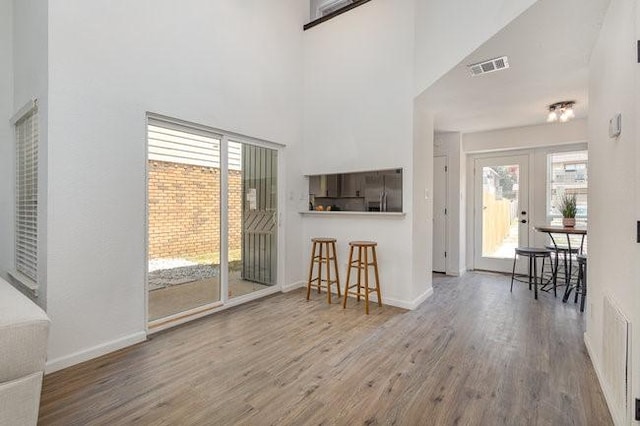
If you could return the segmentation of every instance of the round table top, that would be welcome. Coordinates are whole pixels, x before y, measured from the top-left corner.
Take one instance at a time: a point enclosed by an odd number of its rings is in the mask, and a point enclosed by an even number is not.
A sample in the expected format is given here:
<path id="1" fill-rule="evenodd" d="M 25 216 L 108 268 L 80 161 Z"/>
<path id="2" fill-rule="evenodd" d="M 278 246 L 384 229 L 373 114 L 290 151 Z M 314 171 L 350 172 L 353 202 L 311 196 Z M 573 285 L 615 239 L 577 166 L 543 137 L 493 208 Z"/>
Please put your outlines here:
<path id="1" fill-rule="evenodd" d="M 538 232 L 553 233 L 572 234 L 579 235 L 587 235 L 587 228 L 583 227 L 569 227 L 546 225 L 540 226 L 535 226 L 535 230 L 540 231 Z"/>

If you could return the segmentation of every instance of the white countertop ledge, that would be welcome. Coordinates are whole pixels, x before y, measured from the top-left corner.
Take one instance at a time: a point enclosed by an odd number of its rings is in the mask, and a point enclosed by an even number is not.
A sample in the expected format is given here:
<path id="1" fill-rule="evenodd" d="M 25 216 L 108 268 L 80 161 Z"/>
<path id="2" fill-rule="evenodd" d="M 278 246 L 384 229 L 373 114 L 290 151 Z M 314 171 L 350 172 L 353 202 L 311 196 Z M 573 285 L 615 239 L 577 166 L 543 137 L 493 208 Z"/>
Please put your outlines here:
<path id="1" fill-rule="evenodd" d="M 407 216 L 405 212 L 372 212 L 350 211 L 303 211 L 298 213 L 302 215 L 315 216 L 364 216 L 373 218 L 376 217 L 383 217 L 387 218 L 392 217 L 399 218 Z"/>

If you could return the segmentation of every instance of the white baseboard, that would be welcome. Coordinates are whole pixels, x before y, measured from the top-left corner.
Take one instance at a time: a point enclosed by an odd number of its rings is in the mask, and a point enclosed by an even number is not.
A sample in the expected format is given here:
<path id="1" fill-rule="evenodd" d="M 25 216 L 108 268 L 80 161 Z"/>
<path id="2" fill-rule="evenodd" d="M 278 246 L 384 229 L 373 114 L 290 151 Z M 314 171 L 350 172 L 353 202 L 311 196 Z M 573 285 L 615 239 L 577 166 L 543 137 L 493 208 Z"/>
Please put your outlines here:
<path id="1" fill-rule="evenodd" d="M 284 293 L 303 287 L 306 285 L 306 281 L 300 281 L 285 285 L 282 286 L 282 292 Z"/>
<path id="2" fill-rule="evenodd" d="M 45 375 L 98 357 L 144 341 L 148 338 L 145 332 L 141 331 L 97 346 L 68 355 L 47 361 L 45 369 Z"/>
<path id="3" fill-rule="evenodd" d="M 431 287 L 421 295 L 412 301 L 402 300 L 383 296 L 383 304 L 410 310 L 414 310 L 422 303 L 433 294 L 433 288 Z M 282 287 L 282 292 L 288 292 L 300 288 L 306 287 L 307 283 L 304 281 L 300 281 Z M 332 293 L 338 295 L 334 285 L 332 286 Z M 377 299 L 374 294 L 372 300 L 377 302 Z M 323 288 L 323 295 L 326 291 L 326 288 Z M 315 292 L 315 285 L 313 289 Z"/>
<path id="4" fill-rule="evenodd" d="M 386 304 L 397 307 L 410 310 L 415 310 L 419 306 L 426 300 L 433 295 L 433 288 L 431 287 L 418 297 L 412 301 L 408 301 L 391 298 L 387 297 L 383 297 L 383 303 Z"/>
<path id="5" fill-rule="evenodd" d="M 588 334 L 585 331 L 584 335 L 584 342 L 592 364 L 595 371 L 601 389 L 604 395 L 607 406 L 612 417 L 613 421 L 616 426 L 621 426 L 625 424 L 626 413 L 615 413 L 612 407 L 610 393 L 603 379 L 603 375 L 600 369 L 600 364 L 592 349 L 592 345 Z"/>

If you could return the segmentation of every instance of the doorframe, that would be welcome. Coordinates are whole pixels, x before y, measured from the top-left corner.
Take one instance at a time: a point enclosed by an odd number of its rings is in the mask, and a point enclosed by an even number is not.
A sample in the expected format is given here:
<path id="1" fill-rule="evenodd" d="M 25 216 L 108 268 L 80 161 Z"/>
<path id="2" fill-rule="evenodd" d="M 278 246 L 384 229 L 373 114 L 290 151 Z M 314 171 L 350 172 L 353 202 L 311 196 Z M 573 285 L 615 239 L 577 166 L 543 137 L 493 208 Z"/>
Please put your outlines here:
<path id="1" fill-rule="evenodd" d="M 285 206 L 286 198 L 284 192 L 284 158 L 285 145 L 267 140 L 260 139 L 181 119 L 146 111 L 143 123 L 144 141 L 144 193 L 144 221 L 145 233 L 143 267 L 144 273 L 144 312 L 145 332 L 147 336 L 163 330 L 177 326 L 275 293 L 282 292 L 284 287 L 285 255 L 284 219 L 283 212 Z M 148 277 L 149 233 L 149 193 L 148 189 L 149 179 L 148 126 L 151 119 L 202 131 L 220 136 L 220 173 L 221 177 L 220 184 L 220 288 L 221 294 L 220 301 L 214 302 L 153 321 L 149 321 L 149 286 Z M 228 143 L 229 139 L 239 142 L 270 149 L 277 150 L 277 192 L 278 211 L 277 220 L 277 252 L 276 283 L 271 287 L 231 299 L 228 298 L 228 268 L 222 265 L 228 266 L 228 193 L 222 189 L 228 186 Z"/>
<path id="2" fill-rule="evenodd" d="M 475 168 L 476 160 L 495 158 L 519 156 L 528 156 L 527 167 L 528 189 L 527 193 L 528 209 L 527 214 L 528 218 L 528 241 L 534 241 L 534 230 L 530 218 L 535 217 L 534 191 L 533 186 L 535 159 L 535 149 L 520 149 L 518 150 L 505 150 L 471 154 L 468 155 L 467 168 L 467 218 L 471 218 L 467 222 L 467 266 L 469 270 L 476 270 L 476 207 Z"/>
<path id="3" fill-rule="evenodd" d="M 451 227 L 449 218 L 450 214 L 449 201 L 449 159 L 447 154 L 440 155 L 434 155 L 434 162 L 436 158 L 444 158 L 446 170 L 445 175 L 445 207 L 447 211 L 445 215 L 445 247 L 444 247 L 446 255 L 445 256 L 445 270 L 442 272 L 446 275 L 449 275 L 450 265 L 450 245 Z M 434 251 L 432 248 L 432 252 Z M 435 186 L 435 179 L 434 184 Z"/>

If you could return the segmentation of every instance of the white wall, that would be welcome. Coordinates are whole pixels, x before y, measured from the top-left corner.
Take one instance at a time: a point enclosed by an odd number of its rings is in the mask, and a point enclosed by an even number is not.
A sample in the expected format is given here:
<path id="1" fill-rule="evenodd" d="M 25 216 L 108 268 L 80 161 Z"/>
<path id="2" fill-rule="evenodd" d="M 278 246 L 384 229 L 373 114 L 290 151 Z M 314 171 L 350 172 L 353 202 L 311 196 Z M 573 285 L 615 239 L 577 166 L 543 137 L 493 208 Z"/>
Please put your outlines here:
<path id="1" fill-rule="evenodd" d="M 409 167 L 411 162 L 413 98 L 412 94 L 413 68 L 413 25 L 411 0 L 375 0 L 304 32 L 304 170 L 310 174 L 403 167 Z"/>
<path id="2" fill-rule="evenodd" d="M 479 1 L 457 0 L 416 0 L 416 11 L 415 15 L 416 27 L 416 66 L 415 95 L 421 93 L 472 52 L 533 4 L 537 0 L 485 0 Z"/>
<path id="3" fill-rule="evenodd" d="M 474 153 L 504 150 L 512 150 L 575 143 L 586 142 L 588 138 L 587 131 L 587 121 L 583 118 L 564 123 L 555 123 L 478 132 L 463 134 L 463 150 L 467 153 Z"/>
<path id="4" fill-rule="evenodd" d="M 414 108 L 413 176 L 412 244 L 413 280 L 413 300 L 423 300 L 432 293 L 433 249 L 433 202 L 434 166 L 433 162 L 434 150 L 434 117 L 431 112 L 422 110 L 415 101 Z"/>
<path id="5" fill-rule="evenodd" d="M 0 201 L 0 249 L 0 277 L 8 279 L 6 272 L 13 267 L 13 210 L 13 182 L 14 164 L 13 157 L 14 147 L 13 132 L 9 120 L 13 113 L 12 69 L 13 65 L 12 50 L 12 0 L 0 0 Z"/>
<path id="6" fill-rule="evenodd" d="M 637 63 L 636 41 L 639 37 L 640 11 L 635 0 L 612 0 L 597 43 L 593 51 L 590 64 L 589 105 L 590 170 L 589 207 L 589 239 L 587 329 L 585 336 L 596 371 L 602 371 L 602 335 L 607 331 L 603 329 L 602 309 L 604 295 L 610 295 L 633 324 L 632 375 L 632 397 L 640 398 L 640 310 L 637 305 L 640 300 L 640 286 L 638 280 L 640 269 L 640 245 L 636 243 L 636 222 L 640 208 L 640 171 L 638 160 L 640 156 L 637 127 L 640 72 Z M 615 113 L 622 113 L 623 130 L 620 137 L 612 140 L 608 135 L 608 121 Z"/>
<path id="7" fill-rule="evenodd" d="M 465 225 L 466 211 L 464 207 L 466 180 L 466 160 L 462 148 L 462 134 L 458 132 L 448 132 L 444 133 L 436 133 L 434 144 L 434 155 L 446 156 L 448 161 L 447 216 L 447 245 L 446 274 L 457 276 L 463 274 L 466 269 L 466 229 Z"/>
<path id="8" fill-rule="evenodd" d="M 39 135 L 38 208 L 38 282 L 40 286 L 36 300 L 41 307 L 46 307 L 47 277 L 47 244 L 48 238 L 47 225 L 48 188 L 47 173 L 48 143 L 48 0 L 36 0 L 27 2 L 19 1 L 13 1 L 13 59 L 13 114 L 33 99 L 37 99 L 38 104 L 39 128 Z M 13 195 L 9 200 L 13 204 Z"/>
<path id="9" fill-rule="evenodd" d="M 74 0 L 50 4 L 50 155 L 48 312 L 52 319 L 49 359 L 53 370 L 144 338 L 145 322 L 145 152 L 145 113 L 149 111 L 288 145 L 292 151 L 301 138 L 302 26 L 308 17 L 308 4 L 298 0 L 260 1 L 216 1 L 196 0 L 186 3 L 167 0 L 130 2 L 126 0 L 89 2 Z M 281 279 L 282 283 L 301 280 L 299 248 L 294 238 L 286 239 L 286 265 L 294 265 Z M 298 200 L 288 196 L 284 219 L 288 235 L 300 235 L 297 211 Z M 286 170 L 287 175 L 301 175 L 294 165 Z"/>
<path id="10" fill-rule="evenodd" d="M 415 211 L 413 196 L 415 167 L 413 157 L 414 142 L 413 103 L 414 39 L 413 0 L 375 0 L 304 32 L 304 154 L 302 159 L 305 174 L 314 174 L 396 168 L 403 168 L 403 207 L 407 217 L 392 220 L 374 216 L 353 218 L 330 216 L 304 218 L 305 260 L 310 249 L 310 238 L 316 236 L 334 236 L 339 240 L 341 264 L 347 265 L 347 241 L 354 239 L 376 240 L 379 244 L 379 257 L 383 297 L 387 302 L 410 307 L 423 294 L 430 289 L 430 277 L 414 282 L 413 228 Z M 425 272 L 431 261 L 430 255 L 421 264 Z M 424 168 L 430 171 L 429 159 L 424 157 Z M 299 266 L 305 270 L 308 263 Z M 425 216 L 414 220 L 427 220 Z"/>

